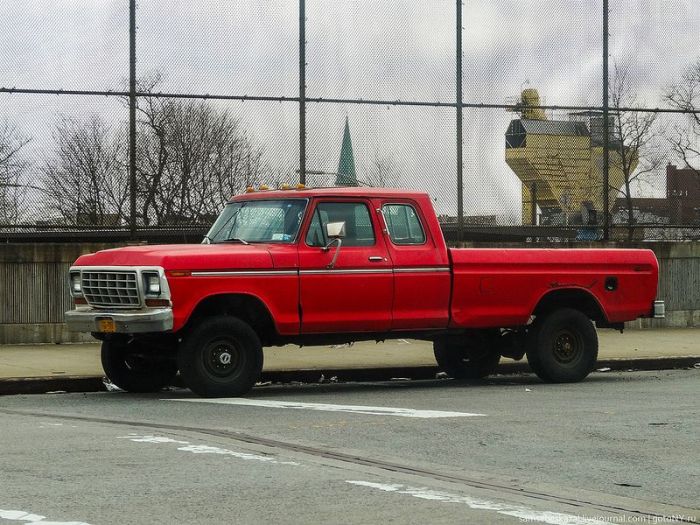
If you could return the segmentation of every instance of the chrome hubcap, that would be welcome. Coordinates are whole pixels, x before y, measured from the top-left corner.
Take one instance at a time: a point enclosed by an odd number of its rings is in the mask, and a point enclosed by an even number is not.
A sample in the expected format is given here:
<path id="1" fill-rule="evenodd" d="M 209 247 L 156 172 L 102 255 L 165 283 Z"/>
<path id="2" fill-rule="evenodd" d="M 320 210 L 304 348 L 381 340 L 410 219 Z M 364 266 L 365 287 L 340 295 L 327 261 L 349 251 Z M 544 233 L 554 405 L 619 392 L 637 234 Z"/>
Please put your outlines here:
<path id="1" fill-rule="evenodd" d="M 205 367 L 214 375 L 220 377 L 225 377 L 235 372 L 239 365 L 241 357 L 238 348 L 232 343 L 219 341 L 214 343 L 205 351 L 204 360 Z"/>

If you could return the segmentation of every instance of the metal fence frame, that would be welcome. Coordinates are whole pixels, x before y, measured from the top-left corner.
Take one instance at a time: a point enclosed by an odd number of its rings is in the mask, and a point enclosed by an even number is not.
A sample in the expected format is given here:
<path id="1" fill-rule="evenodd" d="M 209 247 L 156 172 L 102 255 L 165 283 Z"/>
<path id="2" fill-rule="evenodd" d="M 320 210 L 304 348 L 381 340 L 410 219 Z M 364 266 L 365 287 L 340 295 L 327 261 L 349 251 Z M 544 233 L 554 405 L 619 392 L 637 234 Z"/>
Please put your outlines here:
<path id="1" fill-rule="evenodd" d="M 456 0 L 455 59 L 456 93 L 454 102 L 306 97 L 306 0 L 298 0 L 299 24 L 299 93 L 297 97 L 240 95 L 230 94 L 145 93 L 137 90 L 136 66 L 137 28 L 136 0 L 129 0 L 129 91 L 68 90 L 58 89 L 36 89 L 0 87 L 0 93 L 18 94 L 122 97 L 129 100 L 129 161 L 130 213 L 128 233 L 120 229 L 113 230 L 114 238 L 125 238 L 166 237 L 170 236 L 188 238 L 202 234 L 201 228 L 174 228 L 164 227 L 156 229 L 140 228 L 137 224 L 136 139 L 136 107 L 139 97 L 212 100 L 255 101 L 294 103 L 299 104 L 299 182 L 305 185 L 307 172 L 306 165 L 306 104 L 320 103 L 454 108 L 456 121 L 456 160 L 457 222 L 455 226 L 444 225 L 446 236 L 452 240 L 460 241 L 465 239 L 463 192 L 464 188 L 463 173 L 463 112 L 464 108 L 517 110 L 518 104 L 465 103 L 463 99 L 463 77 L 462 54 L 463 17 L 462 0 Z M 540 105 L 531 107 L 544 110 L 599 111 L 603 114 L 604 153 L 603 158 L 603 183 L 605 188 L 609 187 L 609 36 L 609 0 L 603 0 L 603 10 L 601 14 L 603 43 L 601 51 L 603 60 L 601 106 Z M 608 192 L 604 191 L 602 241 L 610 240 L 611 222 Z M 60 232 L 55 228 L 55 233 L 43 232 L 43 236 L 55 240 L 62 237 L 68 239 L 91 238 L 90 227 L 81 232 Z M 689 113 L 685 110 L 634 107 L 618 109 L 624 111 L 660 113 Z M 523 227 L 520 235 L 534 240 L 539 236 L 556 236 L 539 229 L 548 227 Z M 30 232 L 20 232 L 11 235 L 3 234 L 7 239 L 20 240 Z M 560 233 L 573 227 L 555 227 Z M 489 228 L 483 228 L 485 235 L 489 235 Z"/>

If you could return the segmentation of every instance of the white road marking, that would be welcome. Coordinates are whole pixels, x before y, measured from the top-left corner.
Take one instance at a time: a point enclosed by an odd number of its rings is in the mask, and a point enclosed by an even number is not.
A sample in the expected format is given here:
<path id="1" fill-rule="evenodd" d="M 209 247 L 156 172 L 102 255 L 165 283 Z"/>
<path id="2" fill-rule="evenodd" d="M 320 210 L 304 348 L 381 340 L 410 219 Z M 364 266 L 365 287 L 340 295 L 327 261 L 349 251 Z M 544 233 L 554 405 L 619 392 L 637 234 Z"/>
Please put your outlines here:
<path id="1" fill-rule="evenodd" d="M 28 523 L 36 523 L 40 525 L 89 525 L 88 523 L 75 521 L 66 522 L 60 521 L 46 521 L 46 517 L 28 512 L 16 510 L 8 510 L 0 509 L 0 519 L 15 521 L 22 521 Z"/>
<path id="2" fill-rule="evenodd" d="M 364 481 L 355 481 L 349 480 L 345 482 L 353 485 L 371 488 L 387 492 L 409 495 L 421 499 L 451 503 L 463 504 L 474 510 L 480 510 L 493 511 L 500 514 L 518 518 L 522 522 L 539 522 L 554 525 L 614 525 L 610 522 L 606 521 L 599 517 L 587 517 L 550 511 L 540 511 L 517 505 L 511 505 L 492 502 L 429 489 L 424 487 L 412 487 L 399 484 L 389 484 Z"/>
<path id="3" fill-rule="evenodd" d="M 230 456 L 245 460 L 253 460 L 272 464 L 291 465 L 299 465 L 299 463 L 291 461 L 281 461 L 268 456 L 263 456 L 255 454 L 240 452 L 208 445 L 201 445 L 192 444 L 187 441 L 177 440 L 162 436 L 129 434 L 128 436 L 119 436 L 118 439 L 128 439 L 134 442 L 141 443 L 164 444 L 171 444 L 184 445 L 177 448 L 178 451 L 194 453 L 195 454 L 214 454 Z"/>
<path id="4" fill-rule="evenodd" d="M 187 441 L 174 440 L 174 439 L 165 437 L 149 435 L 142 436 L 132 435 L 126 436 L 121 436 L 117 439 L 128 439 L 135 442 L 150 443 L 160 444 L 165 443 L 188 444 L 190 443 Z"/>
<path id="5" fill-rule="evenodd" d="M 246 460 L 254 460 L 273 463 L 275 464 L 294 465 L 299 465 L 299 463 L 291 461 L 279 461 L 270 457 L 257 455 L 248 453 L 236 452 L 231 450 L 205 445 L 190 445 L 183 447 L 179 447 L 178 450 L 182 451 L 191 452 L 197 454 L 213 454 L 234 456 L 235 457 Z"/>
<path id="6" fill-rule="evenodd" d="M 473 417 L 487 416 L 486 414 L 448 411 L 425 410 L 402 408 L 331 404 L 319 403 L 310 403 L 290 401 L 276 401 L 256 399 L 236 398 L 219 398 L 217 399 L 162 399 L 166 401 L 177 401 L 186 402 L 252 406 L 273 408 L 308 410 L 355 413 L 359 414 L 416 418 L 426 418 Z"/>

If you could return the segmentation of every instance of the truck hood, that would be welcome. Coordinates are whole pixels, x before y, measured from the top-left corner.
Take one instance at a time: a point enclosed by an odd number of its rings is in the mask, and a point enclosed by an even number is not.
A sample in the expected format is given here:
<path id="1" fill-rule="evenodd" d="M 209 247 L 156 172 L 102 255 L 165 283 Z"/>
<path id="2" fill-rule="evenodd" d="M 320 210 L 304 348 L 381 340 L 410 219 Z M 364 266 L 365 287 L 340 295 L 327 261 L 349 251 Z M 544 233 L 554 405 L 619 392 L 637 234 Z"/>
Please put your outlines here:
<path id="1" fill-rule="evenodd" d="M 132 246 L 105 250 L 79 257 L 75 263 L 76 266 L 159 266 L 167 270 L 193 270 L 254 269 L 266 269 L 274 267 L 273 259 L 266 245 L 257 244 L 245 245 L 230 243 L 225 244 L 163 245 Z"/>

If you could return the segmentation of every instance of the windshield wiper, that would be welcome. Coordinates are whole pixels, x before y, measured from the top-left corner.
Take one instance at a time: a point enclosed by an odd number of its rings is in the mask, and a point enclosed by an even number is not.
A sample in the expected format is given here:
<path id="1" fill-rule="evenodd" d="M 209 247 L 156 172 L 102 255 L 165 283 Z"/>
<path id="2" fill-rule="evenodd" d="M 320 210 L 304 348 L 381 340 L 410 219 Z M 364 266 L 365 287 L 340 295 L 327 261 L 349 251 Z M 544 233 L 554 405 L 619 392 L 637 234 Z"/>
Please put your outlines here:
<path id="1" fill-rule="evenodd" d="M 205 240 L 209 240 L 209 244 L 217 242 L 225 242 L 223 241 L 214 241 L 217 235 L 222 232 L 222 231 L 227 225 L 233 221 L 232 227 L 229 231 L 229 234 L 233 228 L 233 224 L 235 224 L 235 220 L 241 210 L 245 207 L 247 203 L 242 203 L 240 207 L 234 212 L 232 214 L 224 223 L 219 229 L 215 232 L 210 235 L 209 234 L 205 235 Z"/>
<path id="2" fill-rule="evenodd" d="M 217 243 L 232 242 L 239 242 L 245 245 L 251 244 L 247 241 L 241 238 L 235 237 L 231 237 L 233 238 L 229 238 L 218 241 L 216 241 Z"/>

